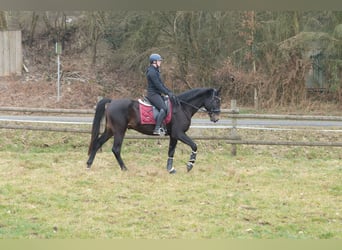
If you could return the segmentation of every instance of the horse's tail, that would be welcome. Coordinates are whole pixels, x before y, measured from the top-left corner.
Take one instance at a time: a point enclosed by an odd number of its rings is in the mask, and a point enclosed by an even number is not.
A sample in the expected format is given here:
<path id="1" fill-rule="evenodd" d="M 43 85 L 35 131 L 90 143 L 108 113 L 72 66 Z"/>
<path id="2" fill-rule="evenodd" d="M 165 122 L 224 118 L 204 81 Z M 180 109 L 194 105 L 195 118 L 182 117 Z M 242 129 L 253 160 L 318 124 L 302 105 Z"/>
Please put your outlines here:
<path id="1" fill-rule="evenodd" d="M 111 102 L 111 99 L 107 98 L 104 98 L 97 103 L 94 119 L 93 118 L 92 130 L 91 139 L 88 151 L 88 155 L 90 154 L 93 147 L 94 141 L 99 137 L 101 121 L 105 113 L 106 108 L 106 104 Z"/>

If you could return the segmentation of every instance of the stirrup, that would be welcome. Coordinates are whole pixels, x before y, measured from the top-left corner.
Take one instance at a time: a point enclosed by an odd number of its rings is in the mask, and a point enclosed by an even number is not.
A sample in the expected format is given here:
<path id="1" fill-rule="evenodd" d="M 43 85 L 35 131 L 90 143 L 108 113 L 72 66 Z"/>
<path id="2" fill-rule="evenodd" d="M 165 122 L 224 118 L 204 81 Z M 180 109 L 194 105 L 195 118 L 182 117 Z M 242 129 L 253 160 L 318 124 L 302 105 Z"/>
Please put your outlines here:
<path id="1" fill-rule="evenodd" d="M 165 135 L 166 131 L 164 129 L 160 127 L 160 128 L 155 129 L 153 132 L 154 135 L 158 135 L 162 136 Z"/>

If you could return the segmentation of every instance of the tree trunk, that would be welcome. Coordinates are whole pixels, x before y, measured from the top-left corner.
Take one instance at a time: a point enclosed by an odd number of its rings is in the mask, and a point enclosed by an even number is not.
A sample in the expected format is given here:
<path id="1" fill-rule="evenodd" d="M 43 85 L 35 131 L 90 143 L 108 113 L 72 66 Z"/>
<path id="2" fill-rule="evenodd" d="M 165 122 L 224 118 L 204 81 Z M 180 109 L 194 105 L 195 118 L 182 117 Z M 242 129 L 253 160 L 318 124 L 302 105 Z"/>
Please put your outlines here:
<path id="1" fill-rule="evenodd" d="M 33 43 L 35 30 L 36 30 L 36 26 L 39 18 L 39 15 L 34 12 L 32 14 L 32 18 L 31 27 L 29 35 L 29 46 L 31 47 Z"/>
<path id="2" fill-rule="evenodd" d="M 295 10 L 293 15 L 294 31 L 294 35 L 298 34 L 299 32 L 299 27 L 298 12 L 296 11 Z"/>
<path id="3" fill-rule="evenodd" d="M 7 30 L 8 26 L 7 25 L 6 12 L 4 11 L 0 11 L 0 30 Z"/>

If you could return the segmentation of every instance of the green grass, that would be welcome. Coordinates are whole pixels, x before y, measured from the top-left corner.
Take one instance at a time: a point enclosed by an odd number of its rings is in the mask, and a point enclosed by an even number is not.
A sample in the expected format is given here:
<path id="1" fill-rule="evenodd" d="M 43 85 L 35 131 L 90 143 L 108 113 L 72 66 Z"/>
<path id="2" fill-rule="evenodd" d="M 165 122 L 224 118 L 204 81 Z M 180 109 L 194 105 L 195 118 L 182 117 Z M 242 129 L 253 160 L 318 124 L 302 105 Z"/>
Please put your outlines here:
<path id="1" fill-rule="evenodd" d="M 0 135 L 0 238 L 23 239 L 31 238 L 58 239 L 72 238 L 129 239 L 223 239 L 231 238 L 254 239 L 342 239 L 342 233 L 342 183 L 342 153 L 340 148 L 323 148 L 239 145 L 237 157 L 230 156 L 230 146 L 222 141 L 197 141 L 199 147 L 197 161 L 193 170 L 187 174 L 185 165 L 190 155 L 190 148 L 180 143 L 177 148 L 174 165 L 178 171 L 176 175 L 169 175 L 165 169 L 166 165 L 168 140 L 125 140 L 122 155 L 130 171 L 121 172 L 111 152 L 111 142 L 105 145 L 102 152 L 98 153 L 91 170 L 86 170 L 87 151 L 89 135 L 64 133 L 2 130 Z M 301 139 L 303 135 L 295 135 Z"/>

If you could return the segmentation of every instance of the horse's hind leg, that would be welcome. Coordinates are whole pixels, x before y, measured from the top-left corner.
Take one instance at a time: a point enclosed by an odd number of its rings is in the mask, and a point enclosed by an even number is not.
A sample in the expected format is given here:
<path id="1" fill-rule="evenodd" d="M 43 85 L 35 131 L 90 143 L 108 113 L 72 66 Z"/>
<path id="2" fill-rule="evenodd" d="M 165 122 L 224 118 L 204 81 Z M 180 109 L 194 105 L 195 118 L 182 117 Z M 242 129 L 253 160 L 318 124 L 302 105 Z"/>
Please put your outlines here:
<path id="1" fill-rule="evenodd" d="M 87 163 L 87 167 L 89 170 L 93 162 L 97 152 L 108 139 L 112 137 L 112 134 L 107 131 L 105 131 L 100 137 L 96 139 L 96 140 L 93 144 L 93 146 L 90 153 Z"/>
<path id="2" fill-rule="evenodd" d="M 124 132 L 122 133 L 116 133 L 114 136 L 114 142 L 113 144 L 112 151 L 116 158 L 119 164 L 122 171 L 126 171 L 127 169 L 121 157 L 121 149 L 123 141 L 124 136 Z"/>

